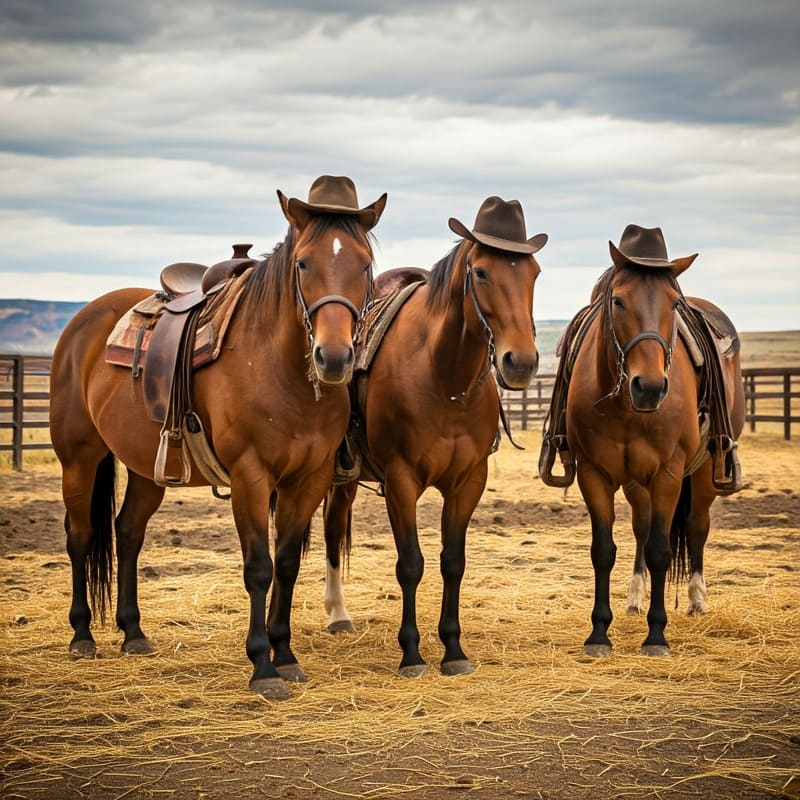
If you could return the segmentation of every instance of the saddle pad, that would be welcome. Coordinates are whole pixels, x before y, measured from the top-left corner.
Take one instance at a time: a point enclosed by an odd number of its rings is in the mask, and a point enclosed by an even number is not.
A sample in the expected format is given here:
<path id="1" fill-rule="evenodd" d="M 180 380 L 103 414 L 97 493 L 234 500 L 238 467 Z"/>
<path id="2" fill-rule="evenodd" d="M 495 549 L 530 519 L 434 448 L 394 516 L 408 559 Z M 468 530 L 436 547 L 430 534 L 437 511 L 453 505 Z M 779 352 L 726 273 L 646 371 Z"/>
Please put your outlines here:
<path id="1" fill-rule="evenodd" d="M 416 290 L 425 281 L 418 281 L 402 287 L 394 292 L 371 303 L 365 315 L 362 330 L 356 345 L 355 371 L 367 371 L 371 364 L 387 332 L 400 309 Z"/>

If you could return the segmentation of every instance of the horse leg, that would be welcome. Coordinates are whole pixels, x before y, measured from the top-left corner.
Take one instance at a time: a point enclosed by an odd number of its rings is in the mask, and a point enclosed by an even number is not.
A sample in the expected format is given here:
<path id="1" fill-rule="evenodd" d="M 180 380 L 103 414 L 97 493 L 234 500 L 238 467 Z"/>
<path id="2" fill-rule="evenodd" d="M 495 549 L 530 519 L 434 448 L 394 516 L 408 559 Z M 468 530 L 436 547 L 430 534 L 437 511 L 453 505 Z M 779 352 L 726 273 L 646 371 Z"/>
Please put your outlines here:
<path id="1" fill-rule="evenodd" d="M 62 464 L 62 492 L 66 511 L 64 523 L 66 534 L 66 548 L 71 561 L 72 581 L 72 600 L 68 618 L 75 633 L 69 645 L 70 653 L 78 657 L 93 656 L 96 652 L 96 645 L 90 629 L 92 617 L 89 601 L 89 583 L 93 584 L 92 604 L 104 620 L 106 602 L 109 598 L 112 566 L 112 525 L 114 502 L 114 459 L 98 438 L 94 447 L 82 448 L 69 459 L 65 458 L 63 448 L 58 449 Z"/>
<path id="2" fill-rule="evenodd" d="M 468 524 L 485 486 L 487 470 L 485 461 L 478 467 L 460 491 L 445 494 L 442 515 L 442 549 L 440 557 L 440 568 L 443 581 L 443 593 L 438 632 L 445 649 L 440 671 L 445 675 L 468 674 L 475 670 L 460 645 L 461 628 L 459 619 L 460 589 L 465 569 L 465 543 Z"/>
<path id="3" fill-rule="evenodd" d="M 703 572 L 704 549 L 710 528 L 710 509 L 716 497 L 712 483 L 711 474 L 712 468 L 710 459 L 694 473 L 691 479 L 691 503 L 687 525 L 687 546 L 690 569 L 690 578 L 688 588 L 689 601 L 688 614 L 707 613 L 706 597 L 707 593 Z"/>
<path id="4" fill-rule="evenodd" d="M 283 488 L 278 492 L 275 510 L 276 541 L 275 550 L 275 568 L 268 620 L 268 635 L 273 654 L 273 663 L 279 675 L 285 680 L 305 682 L 307 678 L 290 647 L 291 635 L 290 619 L 293 595 L 304 545 L 308 540 L 312 515 L 324 496 L 325 487 L 330 481 L 306 479 L 300 487 Z"/>
<path id="5" fill-rule="evenodd" d="M 290 696 L 290 691 L 279 675 L 270 659 L 270 647 L 266 629 L 266 599 L 273 576 L 273 564 L 269 549 L 269 505 L 271 489 L 266 480 L 256 481 L 249 475 L 240 477 L 232 473 L 231 500 L 233 514 L 242 549 L 244 584 L 250 599 L 250 620 L 246 643 L 246 652 L 254 668 L 249 684 L 252 691 L 268 699 L 284 699 Z"/>
<path id="6" fill-rule="evenodd" d="M 346 607 L 342 579 L 342 559 L 347 557 L 350 547 L 352 516 L 352 506 L 359 485 L 354 482 L 333 487 L 327 495 L 323 510 L 326 550 L 326 578 L 324 600 L 324 607 L 329 616 L 327 628 L 330 633 L 355 632 L 351 617 Z"/>
<path id="7" fill-rule="evenodd" d="M 636 543 L 636 548 L 633 568 L 633 572 L 629 586 L 627 614 L 640 614 L 644 609 L 648 594 L 647 571 L 645 561 L 645 547 L 649 533 L 651 514 L 649 494 L 645 488 L 636 483 L 630 483 L 623 486 L 624 493 L 630 505 L 632 513 L 632 526 Z"/>
<path id="8" fill-rule="evenodd" d="M 645 561 L 651 577 L 651 599 L 647 616 L 648 634 L 641 648 L 643 654 L 654 656 L 666 655 L 669 651 L 669 646 L 664 636 L 664 630 L 667 624 L 667 618 L 665 606 L 665 589 L 666 577 L 673 555 L 669 539 L 670 527 L 678 501 L 681 484 L 681 479 L 676 480 L 664 471 L 653 480 L 651 491 L 652 514 L 650 531 L 645 549 Z"/>
<path id="9" fill-rule="evenodd" d="M 607 633 L 613 618 L 610 603 L 610 575 L 615 563 L 616 547 L 613 540 L 614 506 L 614 489 L 592 465 L 579 462 L 578 473 L 579 485 L 589 511 L 592 529 L 591 557 L 595 575 L 594 602 L 591 616 L 593 628 L 583 647 L 585 654 L 595 657 L 610 655 L 612 646 Z"/>
<path id="10" fill-rule="evenodd" d="M 427 673 L 427 666 L 419 651 L 420 638 L 416 618 L 416 592 L 424 571 L 424 558 L 419 546 L 416 519 L 416 503 L 422 491 L 415 482 L 404 475 L 391 475 L 387 469 L 385 488 L 385 499 L 395 541 L 397 555 L 396 576 L 402 592 L 402 615 L 398 638 L 403 654 L 399 668 L 399 674 L 404 677 L 417 677 Z"/>
<path id="11" fill-rule="evenodd" d="M 138 599 L 137 561 L 143 544 L 147 523 L 161 504 L 165 489 L 128 469 L 128 481 L 123 504 L 116 520 L 116 534 L 118 573 L 118 597 L 116 618 L 117 624 L 124 634 L 122 649 L 125 653 L 141 655 L 153 653 L 154 648 L 141 629 Z"/>

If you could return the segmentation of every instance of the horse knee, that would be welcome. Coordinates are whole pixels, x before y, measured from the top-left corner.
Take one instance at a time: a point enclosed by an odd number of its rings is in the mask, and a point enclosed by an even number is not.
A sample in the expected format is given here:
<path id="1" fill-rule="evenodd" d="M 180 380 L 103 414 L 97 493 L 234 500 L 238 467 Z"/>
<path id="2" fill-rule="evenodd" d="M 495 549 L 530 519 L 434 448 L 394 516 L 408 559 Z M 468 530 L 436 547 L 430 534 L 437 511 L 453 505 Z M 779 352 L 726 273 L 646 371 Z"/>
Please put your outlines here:
<path id="1" fill-rule="evenodd" d="M 398 559 L 396 567 L 396 577 L 401 586 L 410 585 L 417 585 L 421 581 L 424 570 L 424 559 L 421 552 L 417 552 Z"/>

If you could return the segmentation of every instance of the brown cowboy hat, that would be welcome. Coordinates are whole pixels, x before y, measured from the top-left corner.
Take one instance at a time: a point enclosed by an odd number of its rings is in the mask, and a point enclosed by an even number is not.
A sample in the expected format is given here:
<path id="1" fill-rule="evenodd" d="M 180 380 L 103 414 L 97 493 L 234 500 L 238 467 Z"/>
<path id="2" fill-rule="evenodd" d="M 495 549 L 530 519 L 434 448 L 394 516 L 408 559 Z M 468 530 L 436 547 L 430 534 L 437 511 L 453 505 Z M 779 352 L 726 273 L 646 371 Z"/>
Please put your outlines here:
<path id="1" fill-rule="evenodd" d="M 495 195 L 484 200 L 478 211 L 473 229 L 469 230 L 463 223 L 453 217 L 449 219 L 449 227 L 453 232 L 462 237 L 500 250 L 518 253 L 533 254 L 542 248 L 548 240 L 547 234 L 541 233 L 529 239 L 527 237 L 524 216 L 520 202 L 515 200 L 505 201 Z"/>
<path id="2" fill-rule="evenodd" d="M 317 178 L 312 184 L 308 193 L 308 201 L 303 201 L 298 198 L 288 198 L 278 189 L 278 195 L 282 205 L 291 214 L 300 209 L 316 214 L 340 214 L 357 216 L 361 224 L 370 229 L 377 223 L 385 205 L 387 195 L 385 193 L 372 204 L 364 208 L 359 208 L 357 193 L 353 181 L 345 176 L 336 176 L 324 175 Z"/>
<path id="3" fill-rule="evenodd" d="M 610 252 L 614 264 L 619 267 L 629 263 L 648 268 L 669 269 L 681 272 L 688 268 L 696 258 L 698 254 L 670 260 L 667 255 L 667 250 L 662 231 L 659 227 L 647 229 L 630 223 L 624 230 L 618 247 L 609 241 Z"/>

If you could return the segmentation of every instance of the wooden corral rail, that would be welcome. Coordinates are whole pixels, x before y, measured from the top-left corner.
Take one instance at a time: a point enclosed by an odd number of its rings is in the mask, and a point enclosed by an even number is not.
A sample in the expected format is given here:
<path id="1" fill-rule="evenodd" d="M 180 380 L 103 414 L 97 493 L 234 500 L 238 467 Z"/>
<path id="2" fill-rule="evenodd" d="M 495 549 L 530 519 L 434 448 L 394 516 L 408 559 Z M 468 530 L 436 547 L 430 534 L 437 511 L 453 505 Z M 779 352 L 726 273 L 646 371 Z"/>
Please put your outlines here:
<path id="1" fill-rule="evenodd" d="M 785 440 L 791 440 L 791 425 L 800 423 L 800 415 L 793 413 L 793 402 L 796 406 L 800 393 L 797 383 L 800 376 L 800 367 L 786 367 L 782 368 L 753 368 L 743 369 L 743 375 L 747 413 L 746 420 L 750 423 L 750 431 L 755 431 L 757 422 L 783 423 L 783 436 Z M 795 381 L 794 390 L 791 384 Z M 762 410 L 757 412 L 757 407 Z"/>
<path id="2" fill-rule="evenodd" d="M 25 429 L 48 428 L 50 357 L 17 355 L 0 355 L 0 431 L 3 435 L 0 441 L 0 451 L 11 451 L 13 469 L 22 470 L 22 450 L 51 449 L 50 441 L 24 441 Z M 10 430 L 10 441 L 6 440 L 5 432 Z"/>
<path id="3" fill-rule="evenodd" d="M 27 429 L 48 429 L 49 375 L 51 358 L 43 356 L 0 355 L 0 451 L 11 451 L 13 469 L 22 470 L 22 457 L 25 450 L 51 449 L 52 445 L 44 434 L 34 441 L 26 441 L 25 433 Z M 751 431 L 756 431 L 756 423 L 778 423 L 783 425 L 783 435 L 786 440 L 791 439 L 791 425 L 800 423 L 800 386 L 800 366 L 743 369 L 743 374 L 748 420 Z M 546 414 L 552 392 L 554 375 L 538 375 L 526 390 L 519 392 L 503 392 L 502 403 L 510 424 L 516 430 L 539 429 Z"/>

